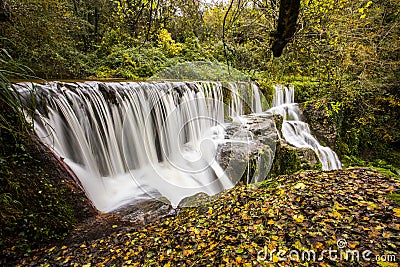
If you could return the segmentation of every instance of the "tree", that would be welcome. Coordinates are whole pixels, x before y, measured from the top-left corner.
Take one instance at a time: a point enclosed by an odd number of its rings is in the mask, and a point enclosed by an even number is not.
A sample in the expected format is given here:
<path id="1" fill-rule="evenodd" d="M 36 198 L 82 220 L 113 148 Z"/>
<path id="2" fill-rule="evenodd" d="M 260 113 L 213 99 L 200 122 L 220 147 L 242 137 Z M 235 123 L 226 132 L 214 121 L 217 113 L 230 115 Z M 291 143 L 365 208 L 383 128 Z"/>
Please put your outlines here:
<path id="1" fill-rule="evenodd" d="M 277 57 L 281 56 L 283 49 L 286 45 L 293 37 L 295 33 L 297 24 L 297 19 L 299 14 L 300 8 L 300 0 L 281 0 L 280 3 L 278 23 L 277 30 L 273 34 L 274 39 L 272 45 L 273 56 Z"/>

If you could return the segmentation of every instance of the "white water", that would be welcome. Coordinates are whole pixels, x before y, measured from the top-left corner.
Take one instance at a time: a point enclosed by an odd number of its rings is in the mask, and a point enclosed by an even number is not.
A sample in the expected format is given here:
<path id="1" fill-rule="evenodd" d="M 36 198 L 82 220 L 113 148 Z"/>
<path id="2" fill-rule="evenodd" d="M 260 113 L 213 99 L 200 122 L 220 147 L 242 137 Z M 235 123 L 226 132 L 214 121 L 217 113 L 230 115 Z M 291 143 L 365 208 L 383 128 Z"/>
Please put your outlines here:
<path id="1" fill-rule="evenodd" d="M 228 83 L 228 89 L 231 93 L 231 101 L 229 107 L 225 106 L 223 100 L 223 85 L 217 82 L 165 83 L 138 83 L 134 82 L 114 83 L 87 82 L 81 83 L 64 83 L 53 82 L 43 85 L 35 85 L 43 98 L 37 115 L 34 119 L 36 132 L 71 168 L 79 178 L 89 197 L 100 211 L 109 212 L 125 204 L 144 198 L 166 196 L 175 207 L 183 197 L 205 192 L 211 195 L 234 186 L 216 161 L 216 151 L 218 143 L 224 141 L 224 117 L 227 113 L 233 118 L 243 114 L 245 103 L 256 113 L 262 112 L 258 88 L 252 84 L 250 103 L 246 103 L 241 96 L 246 85 L 238 83 Z M 22 84 L 20 90 L 32 85 Z"/>
<path id="2" fill-rule="evenodd" d="M 293 146 L 301 148 L 310 148 L 314 150 L 318 157 L 322 165 L 322 170 L 329 170 L 340 169 L 342 165 L 336 153 L 328 147 L 320 145 L 318 141 L 311 133 L 308 124 L 302 121 L 301 120 L 300 110 L 294 100 L 294 87 L 291 85 L 287 86 L 277 85 L 275 89 L 273 101 L 273 107 L 268 111 L 270 111 L 276 114 L 280 114 L 284 119 L 282 127 L 282 133 L 286 141 Z"/>

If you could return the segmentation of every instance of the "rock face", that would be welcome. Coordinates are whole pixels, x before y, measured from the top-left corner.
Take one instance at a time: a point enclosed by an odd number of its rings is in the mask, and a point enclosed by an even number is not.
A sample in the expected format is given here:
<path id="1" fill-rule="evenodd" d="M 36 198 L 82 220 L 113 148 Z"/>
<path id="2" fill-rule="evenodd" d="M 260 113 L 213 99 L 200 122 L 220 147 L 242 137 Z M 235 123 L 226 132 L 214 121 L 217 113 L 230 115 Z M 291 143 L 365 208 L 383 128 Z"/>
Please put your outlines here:
<path id="1" fill-rule="evenodd" d="M 224 143 L 219 145 L 217 155 L 217 161 L 230 179 L 235 184 L 239 182 L 248 183 L 262 181 L 269 172 L 272 165 L 275 152 L 276 142 L 278 136 L 274 120 L 272 114 L 265 113 L 256 115 L 251 114 L 241 117 L 240 121 L 235 121 L 230 125 L 226 129 L 225 139 L 228 140 Z"/>
<path id="2" fill-rule="evenodd" d="M 236 183 L 240 182 L 245 183 L 249 183 L 261 181 L 268 177 L 272 177 L 280 175 L 293 173 L 302 169 L 320 169 L 321 167 L 317 156 L 313 150 L 309 148 L 296 148 L 286 143 L 281 137 L 282 117 L 278 115 L 273 115 L 268 113 L 254 115 L 254 114 L 243 116 L 241 122 L 233 123 L 227 127 L 225 138 L 231 140 L 218 146 L 218 155 L 217 160 L 232 182 Z"/>
<path id="3" fill-rule="evenodd" d="M 330 103 L 325 99 L 321 99 L 321 100 L 305 102 L 298 105 L 303 113 L 312 132 L 317 138 L 320 141 L 324 144 L 335 150 L 337 139 L 338 141 L 338 129 L 340 129 L 341 119 L 339 111 L 334 109 L 332 103 Z"/>

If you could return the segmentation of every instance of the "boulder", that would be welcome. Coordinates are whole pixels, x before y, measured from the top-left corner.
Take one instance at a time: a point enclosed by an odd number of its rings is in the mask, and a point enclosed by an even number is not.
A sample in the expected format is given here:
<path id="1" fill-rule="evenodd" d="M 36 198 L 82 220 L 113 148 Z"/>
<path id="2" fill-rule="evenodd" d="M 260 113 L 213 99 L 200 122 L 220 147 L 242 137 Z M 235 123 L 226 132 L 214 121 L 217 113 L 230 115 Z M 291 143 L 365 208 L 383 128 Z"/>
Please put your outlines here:
<path id="1" fill-rule="evenodd" d="M 231 181 L 235 184 L 239 182 L 248 183 L 262 181 L 269 172 L 272 164 L 275 152 L 276 140 L 278 140 L 278 136 L 274 120 L 274 115 L 267 113 L 254 115 L 252 114 L 243 116 L 238 120 L 234 120 L 234 122 L 226 127 L 225 137 L 226 141 L 218 146 L 217 155 L 217 161 L 225 172 Z"/>
<path id="2" fill-rule="evenodd" d="M 131 223 L 134 225 L 146 225 L 174 213 L 175 212 L 170 203 L 169 200 L 163 197 L 156 199 L 151 199 L 133 203 L 120 208 L 114 212 L 120 216 L 122 221 L 126 221 Z"/>
<path id="3" fill-rule="evenodd" d="M 303 169 L 321 169 L 321 165 L 315 152 L 310 148 L 296 148 L 286 143 L 282 137 L 281 126 L 282 128 L 282 116 L 265 113 L 256 115 L 252 114 L 241 117 L 240 122 L 234 122 L 227 127 L 225 138 L 229 140 L 218 146 L 217 161 L 233 183 L 236 184 L 240 182 L 245 183 L 250 183 L 262 181 L 267 177 L 293 173 Z"/>

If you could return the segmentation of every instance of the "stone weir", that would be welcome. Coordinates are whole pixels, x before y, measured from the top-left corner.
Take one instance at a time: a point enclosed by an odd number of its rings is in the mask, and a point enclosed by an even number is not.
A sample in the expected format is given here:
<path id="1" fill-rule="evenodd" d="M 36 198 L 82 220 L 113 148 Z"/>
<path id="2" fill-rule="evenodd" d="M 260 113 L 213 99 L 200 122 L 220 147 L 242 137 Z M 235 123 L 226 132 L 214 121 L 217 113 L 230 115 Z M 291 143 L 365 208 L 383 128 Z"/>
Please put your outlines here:
<path id="1" fill-rule="evenodd" d="M 79 179 L 87 194 L 99 211 L 109 212 L 127 204 L 154 198 L 167 198 L 175 207 L 183 198 L 202 192 L 212 195 L 234 186 L 241 177 L 229 177 L 217 160 L 220 145 L 228 143 L 225 137 L 225 130 L 228 125 L 241 122 L 241 115 L 263 112 L 259 90 L 255 84 L 247 82 L 224 83 L 218 82 L 80 82 L 73 83 L 52 82 L 43 84 L 24 83 L 15 85 L 22 93 L 28 94 L 34 92 L 37 104 L 37 113 L 34 118 L 36 134 L 70 167 Z M 26 96 L 27 102 L 32 98 Z"/>

